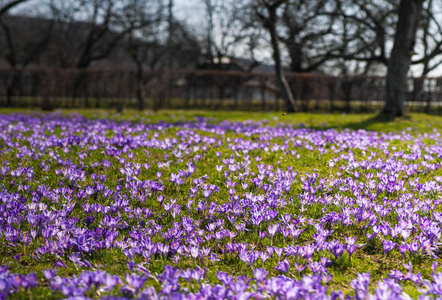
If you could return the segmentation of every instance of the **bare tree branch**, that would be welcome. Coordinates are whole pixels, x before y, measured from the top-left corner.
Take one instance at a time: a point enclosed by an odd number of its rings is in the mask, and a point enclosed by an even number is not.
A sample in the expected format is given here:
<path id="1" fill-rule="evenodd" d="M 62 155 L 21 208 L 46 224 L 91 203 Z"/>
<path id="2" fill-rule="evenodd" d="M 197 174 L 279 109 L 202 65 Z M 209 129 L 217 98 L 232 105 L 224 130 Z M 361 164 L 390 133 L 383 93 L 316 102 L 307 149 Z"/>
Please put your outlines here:
<path id="1" fill-rule="evenodd" d="M 10 2 L 9 2 L 0 7 L 0 17 L 8 12 L 9 10 L 18 5 L 28 1 L 29 0 L 15 0 Z"/>

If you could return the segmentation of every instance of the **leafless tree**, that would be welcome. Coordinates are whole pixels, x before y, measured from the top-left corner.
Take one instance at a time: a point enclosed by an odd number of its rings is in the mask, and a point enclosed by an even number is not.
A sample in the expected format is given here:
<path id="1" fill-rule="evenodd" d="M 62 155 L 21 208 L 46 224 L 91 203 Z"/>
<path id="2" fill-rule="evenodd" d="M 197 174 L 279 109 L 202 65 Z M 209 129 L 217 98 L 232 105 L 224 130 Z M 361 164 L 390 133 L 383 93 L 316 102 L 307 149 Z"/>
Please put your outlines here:
<path id="1" fill-rule="evenodd" d="M 164 8 L 161 1 L 157 1 L 135 1 L 125 7 L 123 23 L 122 26 L 126 26 L 130 28 L 135 28 L 138 26 L 134 23 L 141 21 L 145 25 L 129 32 L 125 44 L 126 44 L 126 48 L 136 67 L 136 95 L 138 102 L 138 108 L 143 111 L 144 107 L 144 89 L 143 85 L 144 71 L 144 66 L 148 58 L 152 56 L 151 45 L 156 43 L 157 45 L 161 44 L 157 40 L 159 36 L 159 27 L 163 19 L 163 10 Z M 150 62 L 151 65 L 159 62 L 162 55 L 164 55 L 164 51 L 162 51 L 153 56 L 153 58 Z"/>
<path id="2" fill-rule="evenodd" d="M 334 26 L 332 34 L 334 40 L 340 39 L 342 47 L 331 52 L 329 56 L 338 60 L 349 62 L 354 65 L 362 64 L 363 73 L 368 74 L 372 69 L 376 70 L 379 65 L 385 68 L 388 62 L 388 46 L 394 35 L 394 26 L 397 21 L 397 9 L 398 5 L 397 0 L 390 1 L 380 0 L 375 1 L 353 0 L 335 0 L 335 10 L 328 12 L 335 17 L 337 21 Z"/>
<path id="3" fill-rule="evenodd" d="M 281 19 L 281 13 L 287 4 L 287 0 L 256 0 L 254 3 L 254 7 L 257 18 L 265 29 L 266 29 L 270 37 L 272 52 L 273 50 L 273 58 L 275 66 L 275 70 L 277 81 L 285 102 L 287 112 L 293 112 L 297 110 L 297 107 L 292 92 L 284 74 L 283 63 L 281 56 L 280 43 L 278 31 L 278 25 Z"/>
<path id="4" fill-rule="evenodd" d="M 7 80 L 6 85 L 6 106 L 12 106 L 12 98 L 14 90 L 19 83 L 20 78 L 18 68 L 24 68 L 36 61 L 48 45 L 52 35 L 54 22 L 51 20 L 45 21 L 39 17 L 32 20 L 22 17 L 9 16 L 8 11 L 17 6 L 26 2 L 17 0 L 13 1 L 0 2 L 0 25 L 1 29 L 0 36 L 0 41 L 3 40 L 4 47 L 2 52 L 4 59 L 8 64 L 11 69 L 11 74 Z M 30 22 L 34 29 L 33 33 L 23 29 Z"/>
<path id="5" fill-rule="evenodd" d="M 290 59 L 290 70 L 293 72 L 310 72 L 316 70 L 330 58 L 328 54 L 336 44 L 331 42 L 330 36 L 333 34 L 333 29 L 335 16 L 329 13 L 331 8 L 330 1 L 322 0 L 290 0 L 284 6 L 284 10 L 282 16 L 281 28 L 279 36 L 280 39 L 287 49 Z"/>
<path id="6" fill-rule="evenodd" d="M 145 20 L 152 20 L 148 23 L 146 22 L 145 26 L 131 32 L 122 44 L 129 54 L 136 67 L 136 77 L 138 106 L 141 111 L 144 107 L 144 92 L 148 86 L 152 86 L 151 81 L 158 80 L 162 81 L 163 88 L 157 86 L 155 89 L 159 95 L 154 103 L 154 108 L 158 108 L 165 103 L 158 102 L 160 101 L 164 102 L 167 89 L 163 86 L 169 86 L 173 85 L 171 74 L 174 69 L 186 69 L 190 61 L 196 61 L 200 53 L 200 45 L 197 39 L 190 32 L 187 27 L 173 16 L 173 1 L 169 1 L 166 6 L 160 1 L 152 1 L 148 2 L 143 2 L 146 6 L 143 8 L 139 7 L 128 14 L 128 20 L 130 15 L 143 13 Z M 161 74 L 161 79 L 150 74 Z M 161 68 L 162 72 L 158 72 Z"/>
<path id="7" fill-rule="evenodd" d="M 411 61 L 411 65 L 420 65 L 422 70 L 420 74 L 421 77 L 426 76 L 442 64 L 442 1 L 437 1 L 429 0 L 423 2 L 423 8 L 421 22 L 417 32 L 417 40 L 415 50 L 416 54 L 416 58 Z"/>
<path id="8" fill-rule="evenodd" d="M 246 1 L 224 0 L 201 0 L 205 10 L 205 27 L 204 40 L 201 41 L 207 58 L 210 63 L 219 63 L 222 57 L 231 56 L 249 40 L 251 36 L 250 26 L 250 22 L 246 21 L 244 13 Z"/>
<path id="9" fill-rule="evenodd" d="M 414 50 L 416 35 L 423 7 L 423 0 L 401 0 L 399 11 L 399 16 L 396 28 L 394 43 L 388 64 L 388 71 L 386 81 L 386 103 L 383 112 L 391 117 L 403 116 L 404 112 L 404 105 L 408 89 L 407 76 L 411 61 L 411 54 Z"/>
<path id="10" fill-rule="evenodd" d="M 0 17 L 5 14 L 10 10 L 17 6 L 26 2 L 30 0 L 1 0 L 0 3 Z"/>
<path id="11" fill-rule="evenodd" d="M 379 73 L 384 73 L 388 63 L 391 49 L 395 36 L 399 13 L 399 0 L 390 1 L 382 0 L 371 1 L 357 0 L 335 0 L 336 9 L 326 12 L 335 16 L 341 25 L 334 27 L 332 34 L 334 39 L 346 36 L 346 51 L 333 51 L 331 57 L 353 63 L 358 62 L 365 64 L 363 72 L 367 74 L 381 66 L 384 70 Z M 442 2 L 429 0 L 423 2 L 422 16 L 417 31 L 414 50 L 416 54 L 411 61 L 411 65 L 420 67 L 420 76 L 425 76 L 438 67 L 442 62 Z"/>
<path id="12" fill-rule="evenodd" d="M 57 20 L 59 25 L 58 29 L 60 34 L 64 40 L 70 41 L 66 48 L 68 54 L 64 55 L 62 65 L 84 69 L 90 66 L 93 62 L 107 58 L 122 40 L 134 31 L 142 28 L 148 25 L 152 22 L 151 18 L 145 12 L 146 7 L 153 1 L 129 0 L 94 0 L 90 1 L 80 0 L 62 1 L 64 0 L 48 0 L 48 5 L 50 9 L 51 18 Z M 75 35 L 75 40 L 72 42 L 72 35 Z"/>

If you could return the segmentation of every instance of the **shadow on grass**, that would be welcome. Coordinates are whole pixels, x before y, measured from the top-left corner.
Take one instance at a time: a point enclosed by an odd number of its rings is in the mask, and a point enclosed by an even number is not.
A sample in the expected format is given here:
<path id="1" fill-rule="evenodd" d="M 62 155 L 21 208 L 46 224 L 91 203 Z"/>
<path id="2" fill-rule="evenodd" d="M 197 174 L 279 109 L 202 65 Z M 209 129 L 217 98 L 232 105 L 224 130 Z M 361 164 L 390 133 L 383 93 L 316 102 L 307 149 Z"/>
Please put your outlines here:
<path id="1" fill-rule="evenodd" d="M 363 120 L 359 122 L 353 122 L 345 124 L 345 128 L 353 129 L 354 130 L 363 129 L 367 129 L 373 126 L 373 125 L 382 124 L 387 124 L 395 121 L 395 119 L 387 115 L 382 114 L 378 114 L 370 118 Z M 407 116 L 406 116 L 399 118 L 402 120 L 408 120 L 411 118 Z M 398 120 L 400 119 L 396 119 L 396 121 Z"/>
<path id="2" fill-rule="evenodd" d="M 353 130 L 365 129 L 366 130 L 384 130 L 382 129 L 390 130 L 401 129 L 404 122 L 408 122 L 413 119 L 409 116 L 405 116 L 397 118 L 391 118 L 390 116 L 382 114 L 378 114 L 368 118 L 361 116 L 361 121 L 354 121 L 354 120 L 333 125 L 317 126 L 312 126 L 308 128 L 320 130 L 329 129 L 339 129 L 339 130 L 347 128 Z"/>

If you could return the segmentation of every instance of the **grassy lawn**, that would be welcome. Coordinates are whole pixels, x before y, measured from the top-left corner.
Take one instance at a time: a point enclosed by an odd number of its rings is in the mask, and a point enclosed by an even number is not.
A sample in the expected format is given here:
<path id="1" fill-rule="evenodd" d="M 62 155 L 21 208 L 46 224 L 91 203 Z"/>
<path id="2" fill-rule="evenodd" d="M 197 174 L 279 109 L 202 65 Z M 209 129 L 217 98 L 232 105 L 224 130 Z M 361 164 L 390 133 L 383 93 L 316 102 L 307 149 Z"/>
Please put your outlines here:
<path id="1" fill-rule="evenodd" d="M 417 129 L 421 132 L 429 132 L 433 130 L 442 128 L 442 117 L 436 115 L 432 115 L 421 113 L 411 113 L 394 121 L 378 118 L 376 114 L 369 113 L 353 114 L 338 113 L 334 114 L 321 114 L 303 113 L 287 114 L 279 112 L 254 112 L 232 111 L 208 111 L 204 110 L 200 111 L 186 110 L 164 110 L 155 112 L 151 111 L 126 110 L 121 114 L 116 113 L 115 110 L 97 109 L 64 109 L 54 111 L 67 115 L 77 113 L 93 119 L 100 118 L 104 118 L 118 121 L 121 120 L 140 121 L 149 123 L 161 121 L 173 122 L 194 120 L 197 117 L 204 117 L 213 122 L 218 122 L 227 120 L 232 121 L 242 121 L 251 120 L 259 122 L 264 122 L 269 125 L 276 125 L 280 123 L 289 124 L 296 126 L 302 125 L 310 128 L 319 129 L 325 129 L 334 128 L 339 129 L 348 128 L 354 130 L 363 129 L 375 131 L 394 132 L 405 130 L 409 128 Z M 0 108 L 0 113 L 22 113 L 31 114 L 36 112 L 36 110 L 13 108 L 9 109 L 5 108 Z"/>
<path id="2" fill-rule="evenodd" d="M 0 109 L 0 224 L 0 264 L 8 268 L 0 272 L 0 285 L 11 298 L 55 299 L 74 296 L 98 299 L 102 297 L 153 298 L 156 293 L 165 299 L 177 297 L 236 298 L 289 298 L 297 289 L 297 298 L 320 298 L 331 295 L 365 298 L 371 293 L 377 297 L 388 292 L 392 300 L 404 292 L 414 299 L 422 294 L 437 295 L 440 247 L 442 226 L 441 197 L 442 117 L 422 114 L 411 114 L 393 121 L 380 119 L 372 114 L 300 114 L 188 111 L 162 111 L 156 112 L 89 110 L 63 110 L 52 113 L 6 109 Z M 370 274 L 370 280 L 364 280 L 362 274 Z M 46 270 L 55 270 L 57 276 Z"/>

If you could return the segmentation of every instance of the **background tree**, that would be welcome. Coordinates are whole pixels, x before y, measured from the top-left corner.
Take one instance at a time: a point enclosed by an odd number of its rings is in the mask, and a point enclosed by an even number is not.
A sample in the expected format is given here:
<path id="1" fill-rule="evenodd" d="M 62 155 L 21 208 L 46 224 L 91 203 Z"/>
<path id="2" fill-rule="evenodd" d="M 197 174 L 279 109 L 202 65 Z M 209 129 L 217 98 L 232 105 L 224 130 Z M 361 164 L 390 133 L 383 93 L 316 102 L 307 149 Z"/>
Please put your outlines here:
<path id="1" fill-rule="evenodd" d="M 423 0 L 401 0 L 398 19 L 393 47 L 388 64 L 388 69 L 386 81 L 386 103 L 383 112 L 391 117 L 403 116 L 404 112 L 404 105 L 408 90 L 408 80 L 407 76 L 411 61 L 411 57 L 414 52 L 414 48 L 418 26 L 422 11 Z"/>
<path id="2" fill-rule="evenodd" d="M 267 31 L 270 37 L 273 59 L 275 67 L 276 78 L 286 105 L 287 112 L 293 112 L 297 110 L 297 107 L 292 92 L 284 74 L 282 57 L 281 59 L 280 43 L 278 31 L 278 26 L 281 17 L 280 15 L 285 5 L 287 5 L 287 0 L 256 0 L 254 8 L 257 19 Z"/>
<path id="3" fill-rule="evenodd" d="M 421 21 L 416 36 L 417 41 L 415 48 L 416 54 L 411 62 L 412 65 L 420 65 L 421 69 L 420 76 L 426 76 L 442 64 L 442 2 L 440 1 L 427 0 L 423 2 L 423 7 Z"/>
<path id="4" fill-rule="evenodd" d="M 221 61 L 223 57 L 234 56 L 240 48 L 243 48 L 248 39 L 253 38 L 251 30 L 251 25 L 245 14 L 246 9 L 245 5 L 246 1 L 224 0 L 202 0 L 203 7 L 205 8 L 205 28 L 202 34 L 203 38 L 200 42 L 208 62 L 215 65 L 221 65 Z"/>
<path id="5" fill-rule="evenodd" d="M 284 4 L 279 33 L 279 38 L 287 50 L 290 61 L 290 71 L 298 73 L 315 71 L 323 64 L 330 59 L 329 54 L 332 48 L 336 46 L 335 43 L 332 43 L 330 38 L 333 33 L 333 29 L 335 17 L 329 13 L 331 6 L 330 1 L 322 0 L 291 0 Z"/>
<path id="6" fill-rule="evenodd" d="M 157 87 L 174 85 L 170 70 L 194 68 L 198 65 L 220 70 L 237 65 L 245 72 L 252 72 L 259 63 L 275 66 L 275 81 L 288 111 L 295 111 L 297 104 L 294 98 L 307 99 L 308 95 L 304 88 L 297 88 L 298 82 L 290 81 L 292 91 L 284 75 L 288 72 L 300 73 L 311 72 L 350 76 L 360 74 L 385 76 L 387 68 L 394 69 L 397 50 L 392 46 L 410 42 L 409 37 L 401 38 L 409 32 L 398 25 L 411 21 L 415 31 L 411 48 L 406 51 L 416 53 L 404 67 L 411 66 L 411 74 L 418 77 L 435 74 L 442 63 L 442 2 L 433 0 L 418 1 L 422 16 L 419 22 L 414 22 L 414 13 L 408 15 L 413 19 L 399 18 L 404 10 L 400 0 L 310 0 L 195 0 L 187 2 L 187 6 L 194 6 L 192 16 L 185 18 L 179 10 L 182 4 L 173 0 L 0 0 L 0 40 L 3 46 L 0 50 L 0 65 L 18 70 L 31 66 L 46 68 L 76 69 L 79 75 L 74 88 L 77 97 L 83 97 L 87 103 L 88 78 L 80 73 L 89 74 L 90 68 L 127 68 L 136 72 L 138 108 L 144 108 L 143 90 L 150 89 L 149 82 Z M 235 83 L 233 79 L 215 82 L 219 91 L 218 98 L 231 95 L 249 78 L 247 74 Z M 413 98 L 420 99 L 427 94 L 430 87 L 422 82 L 426 80 L 417 78 L 413 82 Z M 9 89 L 7 93 L 9 99 L 20 82 L 12 72 L 1 78 Z M 162 75 L 151 80 L 146 74 L 152 71 Z M 388 80 L 390 100 L 392 93 L 390 76 Z M 416 0 L 411 0 L 407 5 L 412 6 L 416 4 Z M 401 89 L 403 93 L 406 97 L 409 89 Z M 258 70 L 268 70 L 262 64 Z M 196 10 L 200 18 L 193 18 Z M 350 100 L 350 91 L 346 97 Z"/>
<path id="7" fill-rule="evenodd" d="M 340 39 L 342 47 L 332 52 L 330 56 L 337 60 L 344 61 L 348 64 L 359 66 L 356 70 L 365 74 L 381 72 L 385 72 L 388 62 L 389 44 L 392 40 L 394 35 L 394 26 L 397 21 L 397 14 L 398 0 L 388 1 L 380 0 L 376 1 L 352 0 L 338 0 L 334 2 L 336 7 L 329 13 L 336 17 L 337 21 L 333 30 L 333 38 Z"/>
<path id="8" fill-rule="evenodd" d="M 8 64 L 11 69 L 10 75 L 6 80 L 6 106 L 11 106 L 14 89 L 19 85 L 20 78 L 18 69 L 27 67 L 30 63 L 35 63 L 48 45 L 51 38 L 54 24 L 53 20 L 49 20 L 45 22 L 41 22 L 41 17 L 34 19 L 30 19 L 23 17 L 15 17 L 8 14 L 10 10 L 26 2 L 25 0 L 18 0 L 14 1 L 0 1 L 0 25 L 1 29 L 0 38 L 1 44 L 4 45 L 0 50 L 0 54 Z M 34 29 L 32 32 L 22 29 L 30 26 Z"/>
<path id="9" fill-rule="evenodd" d="M 1 0 L 0 3 L 0 17 L 5 14 L 10 10 L 19 5 L 26 2 L 30 0 Z"/>
<path id="10" fill-rule="evenodd" d="M 127 18 L 130 19 L 132 14 L 145 14 L 144 20 L 151 19 L 143 27 L 133 31 L 128 36 L 123 42 L 123 46 L 130 56 L 136 67 L 136 91 L 139 109 L 144 110 L 144 92 L 150 81 L 154 80 L 158 70 L 162 69 L 162 74 L 171 73 L 171 70 L 178 69 L 182 70 L 187 68 L 186 61 L 195 61 L 200 54 L 200 46 L 197 40 L 189 31 L 186 25 L 175 19 L 171 13 L 171 0 L 166 7 L 163 3 L 159 1 L 147 3 L 146 1 L 141 1 L 142 7 L 134 7 L 128 14 Z M 180 56 L 180 60 L 175 59 Z M 145 71 L 150 72 L 147 75 Z M 154 105 L 158 106 L 159 102 Z"/>
<path id="11" fill-rule="evenodd" d="M 159 28 L 164 16 L 164 8 L 161 2 L 157 1 L 155 3 L 151 3 L 155 1 L 133 1 L 131 4 L 125 7 L 124 17 L 122 27 L 129 26 L 131 29 L 137 27 L 136 23 L 141 19 L 144 25 L 137 30 L 129 31 L 126 43 L 126 48 L 136 67 L 136 94 L 139 110 L 143 110 L 145 106 L 144 101 L 144 84 L 143 80 L 144 76 L 144 67 L 149 56 L 151 54 L 149 45 L 155 42 L 159 36 Z M 154 64 L 155 62 L 159 62 L 161 57 L 166 52 L 162 51 L 160 54 L 154 57 L 150 64 Z M 169 24 L 174 21 L 168 20 Z"/>

